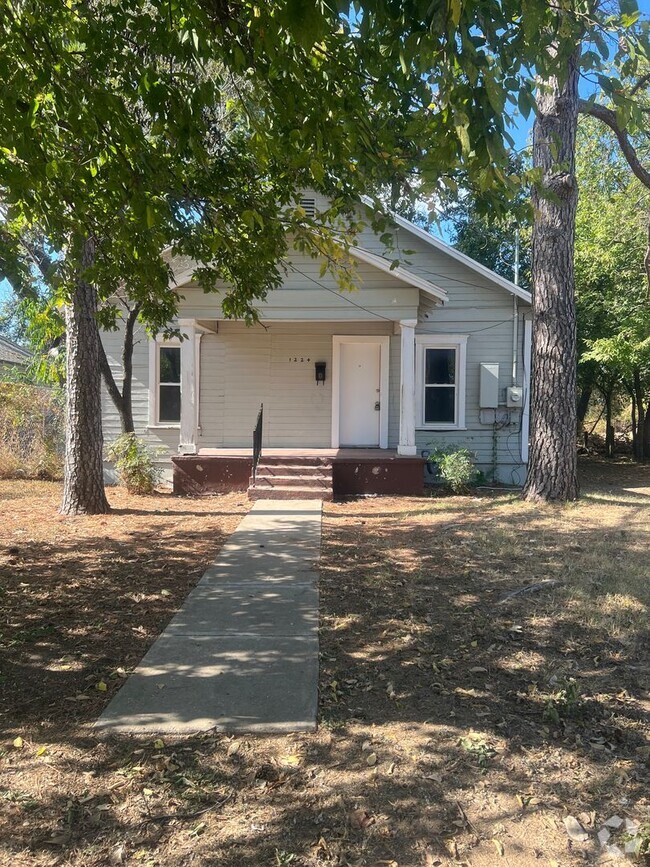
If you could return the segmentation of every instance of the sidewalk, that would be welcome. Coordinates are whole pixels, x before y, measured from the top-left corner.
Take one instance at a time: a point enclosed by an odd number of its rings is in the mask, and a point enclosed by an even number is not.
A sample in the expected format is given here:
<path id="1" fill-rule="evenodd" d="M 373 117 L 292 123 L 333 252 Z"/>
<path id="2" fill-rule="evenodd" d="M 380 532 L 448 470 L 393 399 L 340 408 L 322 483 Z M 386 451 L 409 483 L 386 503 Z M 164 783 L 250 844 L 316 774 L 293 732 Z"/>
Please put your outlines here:
<path id="1" fill-rule="evenodd" d="M 103 733 L 188 734 L 215 728 L 226 731 L 277 732 L 313 730 L 316 726 L 318 673 L 318 602 L 317 571 L 320 552 L 322 503 L 318 501 L 257 501 L 185 602 L 94 726 Z"/>

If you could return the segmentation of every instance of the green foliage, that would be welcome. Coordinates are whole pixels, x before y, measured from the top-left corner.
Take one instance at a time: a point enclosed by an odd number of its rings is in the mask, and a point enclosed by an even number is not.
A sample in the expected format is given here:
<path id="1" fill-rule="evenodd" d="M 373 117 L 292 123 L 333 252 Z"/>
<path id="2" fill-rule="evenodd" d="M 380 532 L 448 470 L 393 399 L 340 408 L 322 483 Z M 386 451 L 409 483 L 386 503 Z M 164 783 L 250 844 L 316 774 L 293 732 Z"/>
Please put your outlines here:
<path id="1" fill-rule="evenodd" d="M 634 394 L 634 380 L 647 399 L 650 394 L 650 313 L 648 277 L 644 267 L 650 221 L 650 191 L 634 177 L 612 133 L 588 117 L 580 121 L 577 142 L 577 174 L 581 192 L 577 210 L 575 259 L 578 326 L 579 371 L 583 383 L 595 385 L 604 394 Z M 642 156 L 648 148 L 640 142 L 639 152 Z"/>
<path id="2" fill-rule="evenodd" d="M 531 280 L 531 242 L 532 216 L 529 200 L 529 190 L 523 180 L 526 175 L 524 160 L 519 157 L 512 157 L 510 163 L 511 176 L 522 178 L 522 184 L 515 196 L 506 194 L 503 204 L 508 213 L 500 215 L 490 199 L 486 200 L 473 191 L 460 197 L 453 191 L 449 191 L 442 205 L 442 222 L 450 226 L 452 244 L 459 250 L 507 279 L 515 281 L 517 246 L 519 259 L 519 285 L 530 290 Z"/>
<path id="3" fill-rule="evenodd" d="M 558 684 L 553 693 L 547 695 L 543 716 L 545 721 L 557 725 L 567 719 L 577 717 L 582 707 L 582 700 L 578 683 L 571 677 Z"/>
<path id="4" fill-rule="evenodd" d="M 5 382 L 0 385 L 0 478 L 28 478 L 61 479 L 63 463 L 64 429 L 63 393 L 57 389 L 48 389 L 32 385 L 26 382 Z"/>
<path id="5" fill-rule="evenodd" d="M 459 744 L 463 749 L 474 757 L 480 769 L 480 773 L 485 773 L 490 765 L 490 761 L 496 754 L 494 748 L 487 742 L 483 736 L 472 731 L 470 734 L 460 739 Z"/>
<path id="6" fill-rule="evenodd" d="M 119 313 L 111 302 L 118 280 L 151 331 L 164 329 L 177 311 L 178 294 L 169 288 L 169 277 L 180 256 L 199 262 L 197 276 L 206 290 L 220 290 L 226 316 L 255 319 L 255 302 L 278 284 L 288 242 L 315 256 L 343 238 L 342 227 L 356 224 L 350 207 L 363 193 L 389 185 L 403 199 L 416 190 L 429 197 L 458 188 L 457 176 L 500 216 L 510 212 L 509 198 L 519 195 L 523 177 L 509 165 L 511 112 L 528 115 L 534 104 L 532 67 L 542 76 L 557 67 L 590 29 L 598 38 L 587 59 L 591 70 L 609 53 L 599 30 L 616 34 L 628 28 L 610 60 L 631 70 L 640 54 L 634 14 L 596 21 L 579 7 L 557 14 L 554 6 L 530 0 L 483 0 L 410 6 L 397 15 L 376 0 L 354 3 L 353 9 L 309 0 L 297 4 L 244 2 L 228 5 L 185 0 L 170 3 L 129 0 L 92 4 L 51 0 L 28 0 L 7 6 L 0 22 L 0 75 L 7 84 L 0 95 L 0 186 L 4 206 L 0 236 L 0 272 L 28 295 L 44 281 L 58 303 L 66 302 L 79 271 L 84 237 L 97 239 L 97 259 L 86 275 L 99 289 L 104 327 L 113 327 Z M 331 204 L 312 220 L 296 205 L 298 191 L 309 186 L 329 196 Z M 336 256 L 328 260 L 346 284 L 348 271 Z M 544 49 L 558 42 L 558 56 Z"/>
<path id="7" fill-rule="evenodd" d="M 142 495 L 148 495 L 153 493 L 162 476 L 162 471 L 155 463 L 155 452 L 140 438 L 133 433 L 126 433 L 117 438 L 107 449 L 108 457 L 115 462 L 120 479 L 130 493 Z"/>
<path id="8" fill-rule="evenodd" d="M 437 448 L 429 455 L 428 460 L 437 466 L 441 479 L 455 493 L 465 493 L 472 485 L 476 484 L 479 478 L 479 473 L 475 465 L 475 455 L 467 449 L 450 446 Z"/>

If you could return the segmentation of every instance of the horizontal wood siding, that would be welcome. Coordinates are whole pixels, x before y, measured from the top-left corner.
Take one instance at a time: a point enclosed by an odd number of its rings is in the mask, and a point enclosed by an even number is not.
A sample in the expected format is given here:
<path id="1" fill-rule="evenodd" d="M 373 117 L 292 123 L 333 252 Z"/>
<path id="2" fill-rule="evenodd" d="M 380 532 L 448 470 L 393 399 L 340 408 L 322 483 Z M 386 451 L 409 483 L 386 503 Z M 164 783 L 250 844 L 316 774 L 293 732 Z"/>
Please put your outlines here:
<path id="1" fill-rule="evenodd" d="M 263 320 L 326 321 L 375 320 L 379 322 L 416 317 L 419 301 L 419 290 L 400 281 L 395 276 L 365 263 L 350 262 L 357 288 L 351 291 L 339 289 L 337 282 L 331 274 L 320 275 L 321 261 L 293 251 L 288 256 L 286 274 L 281 288 L 270 292 L 266 300 L 258 302 L 256 306 Z M 178 291 L 183 296 L 182 316 L 187 318 L 212 319 L 221 317 L 219 292 L 205 293 L 198 285 L 184 285 Z"/>
<path id="2" fill-rule="evenodd" d="M 479 467 L 489 478 L 510 484 L 524 483 L 525 469 L 521 462 L 520 435 L 521 411 L 517 409 L 510 410 L 511 423 L 503 427 L 489 423 L 482 423 L 479 401 L 481 363 L 499 363 L 499 394 L 500 410 L 505 410 L 506 388 L 512 384 L 513 297 L 503 291 L 500 298 L 477 290 L 475 304 L 470 307 L 464 307 L 461 313 L 434 306 L 423 300 L 420 307 L 417 334 L 468 334 L 467 346 L 465 431 L 444 431 L 416 430 L 417 452 L 442 446 L 456 445 L 468 448 L 475 454 Z M 517 385 L 523 385 L 523 368 L 522 359 L 524 327 L 522 313 L 528 306 L 519 302 L 518 325 L 518 366 Z"/>

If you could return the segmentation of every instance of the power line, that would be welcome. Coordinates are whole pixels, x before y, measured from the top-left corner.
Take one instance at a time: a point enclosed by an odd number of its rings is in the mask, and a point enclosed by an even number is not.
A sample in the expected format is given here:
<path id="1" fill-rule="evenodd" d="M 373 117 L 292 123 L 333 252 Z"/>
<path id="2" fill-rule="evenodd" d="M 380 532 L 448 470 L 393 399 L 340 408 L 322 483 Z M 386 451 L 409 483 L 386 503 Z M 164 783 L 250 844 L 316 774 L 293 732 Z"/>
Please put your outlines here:
<path id="1" fill-rule="evenodd" d="M 369 314 L 391 323 L 391 324 L 398 320 L 391 319 L 354 301 L 349 297 L 340 293 L 340 292 L 329 287 L 304 272 L 293 263 L 289 263 L 291 269 L 298 273 L 318 286 L 338 298 Z M 477 333 L 507 324 L 511 323 L 511 316 L 508 319 L 497 322 L 485 327 L 471 330 L 463 333 L 472 334 Z M 473 288 L 471 284 L 465 284 Z M 443 333 L 435 332 L 443 335 Z"/>

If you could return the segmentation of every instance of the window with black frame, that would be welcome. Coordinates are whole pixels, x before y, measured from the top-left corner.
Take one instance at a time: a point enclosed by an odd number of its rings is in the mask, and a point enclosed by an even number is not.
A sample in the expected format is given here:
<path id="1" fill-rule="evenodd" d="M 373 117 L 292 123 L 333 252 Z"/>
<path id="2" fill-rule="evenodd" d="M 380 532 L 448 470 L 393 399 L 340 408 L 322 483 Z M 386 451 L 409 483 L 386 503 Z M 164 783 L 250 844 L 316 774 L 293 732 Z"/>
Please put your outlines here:
<path id="1" fill-rule="evenodd" d="M 159 383 L 158 422 L 163 423 L 179 423 L 181 412 L 181 351 L 179 346 L 160 345 L 159 350 Z"/>

